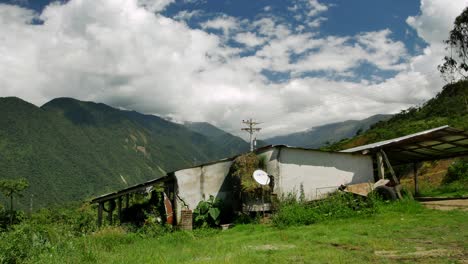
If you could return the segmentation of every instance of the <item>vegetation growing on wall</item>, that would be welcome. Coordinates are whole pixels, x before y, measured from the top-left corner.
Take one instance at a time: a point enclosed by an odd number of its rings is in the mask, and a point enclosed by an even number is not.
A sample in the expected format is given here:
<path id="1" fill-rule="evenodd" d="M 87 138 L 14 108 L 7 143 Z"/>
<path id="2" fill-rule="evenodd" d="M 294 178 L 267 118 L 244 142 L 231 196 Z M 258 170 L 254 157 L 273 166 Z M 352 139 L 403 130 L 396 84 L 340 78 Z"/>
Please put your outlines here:
<path id="1" fill-rule="evenodd" d="M 264 166 L 262 160 L 258 158 L 256 154 L 251 152 L 251 153 L 246 154 L 238 156 L 234 161 L 231 167 L 232 176 L 236 178 L 240 181 L 241 191 L 245 193 L 254 193 L 261 192 L 262 186 L 256 182 L 252 176 L 254 171 Z M 267 187 L 263 187 L 264 188 L 269 188 Z"/>

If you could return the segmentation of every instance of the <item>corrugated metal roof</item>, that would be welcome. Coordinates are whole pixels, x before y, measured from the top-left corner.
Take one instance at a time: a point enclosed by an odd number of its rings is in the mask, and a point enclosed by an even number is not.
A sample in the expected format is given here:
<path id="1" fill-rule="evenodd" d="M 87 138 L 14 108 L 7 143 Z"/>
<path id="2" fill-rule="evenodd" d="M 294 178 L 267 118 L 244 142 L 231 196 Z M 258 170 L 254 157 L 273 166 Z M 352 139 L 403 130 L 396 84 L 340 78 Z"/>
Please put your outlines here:
<path id="1" fill-rule="evenodd" d="M 357 153 L 374 152 L 383 149 L 387 154 L 392 162 L 396 164 L 415 162 L 427 160 L 432 160 L 441 159 L 459 156 L 468 155 L 468 133 L 462 130 L 456 129 L 447 125 L 396 138 L 344 150 L 341 152 L 348 153 Z"/>

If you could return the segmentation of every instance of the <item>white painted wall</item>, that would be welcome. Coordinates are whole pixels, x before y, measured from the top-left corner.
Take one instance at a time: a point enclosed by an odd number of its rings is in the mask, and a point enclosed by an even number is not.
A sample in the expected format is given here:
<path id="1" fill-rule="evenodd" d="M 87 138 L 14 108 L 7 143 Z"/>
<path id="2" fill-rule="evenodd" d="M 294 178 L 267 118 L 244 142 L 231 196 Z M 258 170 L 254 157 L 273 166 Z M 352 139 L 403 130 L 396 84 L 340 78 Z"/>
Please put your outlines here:
<path id="1" fill-rule="evenodd" d="M 301 183 L 303 187 L 306 199 L 317 199 L 322 195 L 336 190 L 339 185 L 346 184 L 350 184 L 368 182 L 373 182 L 373 167 L 371 157 L 362 155 L 347 155 L 340 153 L 336 153 L 288 148 L 283 147 L 280 154 L 279 173 L 280 177 L 278 182 L 279 194 L 286 194 L 290 192 L 295 192 L 299 195 Z"/>
<path id="2" fill-rule="evenodd" d="M 177 185 L 178 196 L 176 200 L 176 212 L 177 222 L 180 223 L 181 210 L 183 209 L 183 203 L 177 199 L 181 198 L 188 206 L 190 210 L 194 210 L 200 201 L 204 199 L 208 199 L 211 194 L 221 199 L 225 199 L 229 193 L 220 189 L 229 172 L 232 161 L 221 161 L 217 163 L 198 167 L 181 170 L 177 171 L 174 173 L 177 180 Z"/>

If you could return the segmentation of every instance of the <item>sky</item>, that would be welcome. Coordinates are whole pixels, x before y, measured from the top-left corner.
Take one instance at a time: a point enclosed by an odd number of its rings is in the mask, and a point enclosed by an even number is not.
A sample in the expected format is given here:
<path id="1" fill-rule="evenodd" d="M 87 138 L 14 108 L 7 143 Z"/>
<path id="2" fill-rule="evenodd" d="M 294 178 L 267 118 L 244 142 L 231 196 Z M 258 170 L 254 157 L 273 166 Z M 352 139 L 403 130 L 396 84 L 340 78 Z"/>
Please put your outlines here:
<path id="1" fill-rule="evenodd" d="M 0 0 L 0 97 L 16 96 L 39 106 L 56 97 L 70 97 L 87 101 L 102 102 L 118 108 L 158 115 L 176 122 L 193 121 L 208 122 L 236 135 L 241 135 L 241 120 L 249 118 L 262 122 L 258 139 L 310 129 L 315 126 L 352 119 L 362 119 L 375 114 L 396 113 L 411 106 L 419 105 L 439 92 L 445 84 L 436 68 L 446 53 L 443 40 L 447 38 L 455 18 L 468 4 L 468 0 L 256 0 L 81 0 L 57 1 L 34 0 Z"/>

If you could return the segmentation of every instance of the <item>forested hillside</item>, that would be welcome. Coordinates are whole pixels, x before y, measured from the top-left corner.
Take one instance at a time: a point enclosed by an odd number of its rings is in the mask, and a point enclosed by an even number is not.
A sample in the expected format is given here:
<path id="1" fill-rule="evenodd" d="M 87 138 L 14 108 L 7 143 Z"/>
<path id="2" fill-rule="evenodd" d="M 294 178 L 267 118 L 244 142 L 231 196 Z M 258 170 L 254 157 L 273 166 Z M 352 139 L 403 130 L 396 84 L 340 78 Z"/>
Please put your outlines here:
<path id="1" fill-rule="evenodd" d="M 20 206 L 25 207 L 29 205 L 32 194 L 34 208 L 46 205 L 87 198 L 115 190 L 161 176 L 166 172 L 198 163 L 230 156 L 233 152 L 228 149 L 217 148 L 217 144 L 202 135 L 192 131 L 181 125 L 173 123 L 152 115 L 146 115 L 131 111 L 122 111 L 103 104 L 80 101 L 68 98 L 55 99 L 40 108 L 15 97 L 0 98 L 0 178 L 26 178 L 31 186 L 24 192 L 25 196 L 20 201 Z"/>
<path id="2" fill-rule="evenodd" d="M 306 131 L 288 134 L 267 139 L 265 140 L 270 144 L 283 144 L 293 146 L 312 148 L 317 148 L 322 146 L 328 142 L 335 142 L 344 138 L 348 138 L 367 130 L 372 125 L 380 121 L 389 119 L 392 115 L 375 115 L 362 120 L 350 120 L 318 126 Z"/>
<path id="3" fill-rule="evenodd" d="M 208 123 L 204 122 L 187 122 L 183 124 L 191 130 L 205 136 L 216 145 L 218 149 L 224 153 L 231 154 L 228 156 L 233 156 L 237 154 L 249 151 L 250 145 L 246 141 L 239 137 L 235 136 L 220 129 Z"/>
<path id="4" fill-rule="evenodd" d="M 412 107 L 397 114 L 388 120 L 379 122 L 374 125 L 367 131 L 357 136 L 350 139 L 345 139 L 329 146 L 324 147 L 324 149 L 333 150 L 345 149 L 361 145 L 402 136 L 424 130 L 446 125 L 461 129 L 468 130 L 468 81 L 460 81 L 456 83 L 446 85 L 441 92 L 421 106 L 417 107 Z"/>

